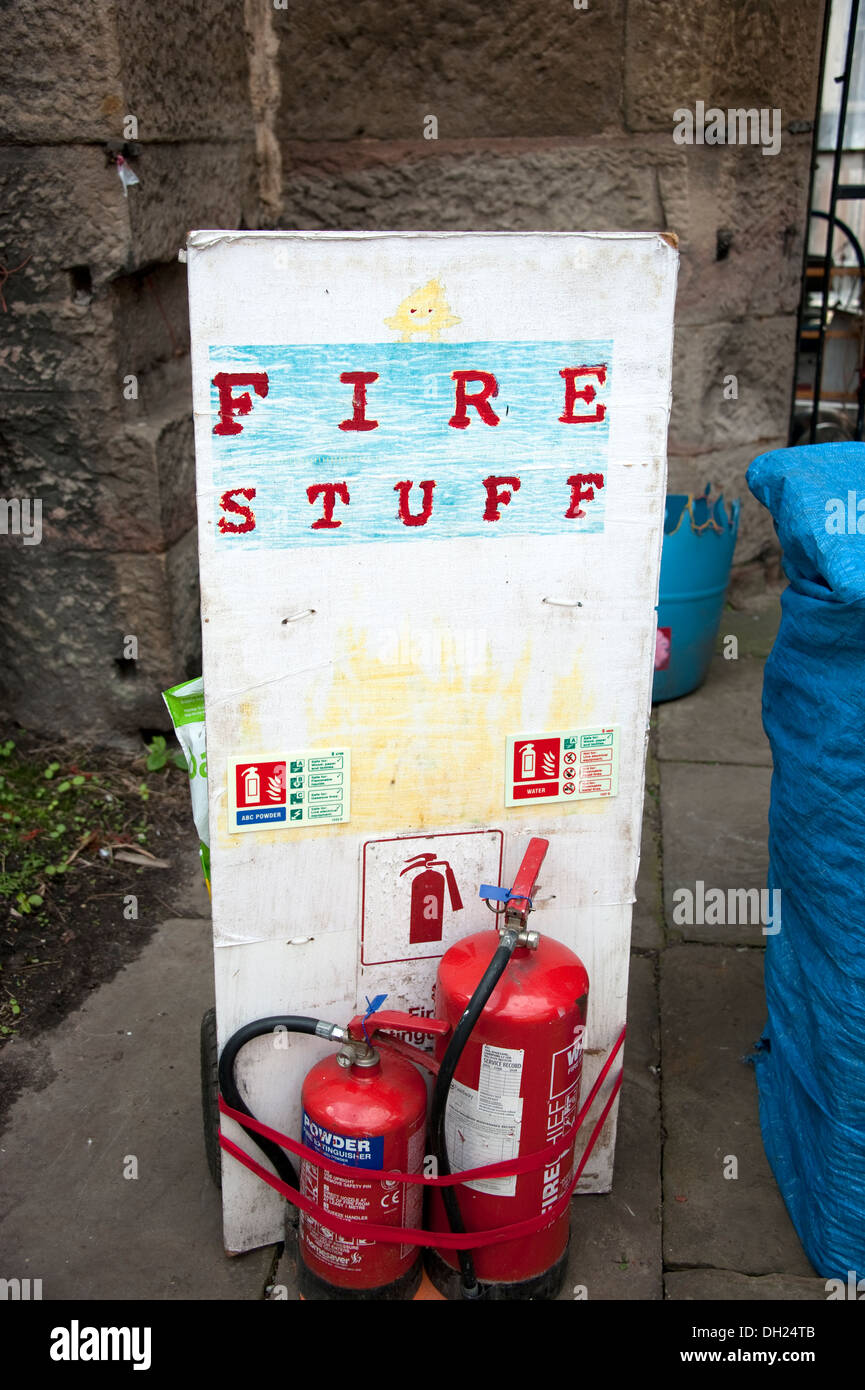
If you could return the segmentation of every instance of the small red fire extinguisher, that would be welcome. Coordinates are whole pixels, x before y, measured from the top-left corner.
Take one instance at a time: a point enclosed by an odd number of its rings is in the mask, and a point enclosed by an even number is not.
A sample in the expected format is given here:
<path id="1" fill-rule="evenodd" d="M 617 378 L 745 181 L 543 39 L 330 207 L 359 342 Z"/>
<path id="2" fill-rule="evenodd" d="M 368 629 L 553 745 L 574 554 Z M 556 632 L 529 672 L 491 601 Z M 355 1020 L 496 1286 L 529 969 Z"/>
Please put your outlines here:
<path id="1" fill-rule="evenodd" d="M 349 1223 L 351 1229 L 334 1230 L 303 1210 L 300 1217 L 298 1279 L 301 1296 L 308 1300 L 411 1300 L 422 1279 L 422 1262 L 417 1245 L 365 1238 L 364 1225 L 415 1227 L 421 1226 L 422 1186 L 394 1180 L 364 1177 L 365 1170 L 415 1174 L 422 1171 L 426 1145 L 427 1089 L 417 1067 L 434 1070 L 433 1057 L 399 1038 L 379 1037 L 382 1032 L 420 1032 L 441 1039 L 451 1030 L 448 1022 L 391 1011 L 380 1011 L 371 1016 L 357 1015 L 346 1028 L 314 1018 L 280 1016 L 262 1019 L 241 1029 L 227 1042 L 219 1062 L 220 1089 L 231 1108 L 252 1116 L 238 1090 L 234 1069 L 238 1052 L 250 1039 L 276 1030 L 310 1034 L 341 1044 L 339 1052 L 314 1064 L 302 1086 L 302 1144 L 341 1168 L 338 1174 L 302 1157 L 298 1177 L 283 1148 L 250 1130 L 245 1131 L 268 1156 L 283 1181 L 316 1204 L 325 1214 Z"/>
<path id="2" fill-rule="evenodd" d="M 456 912 L 462 910 L 463 903 L 452 867 L 446 860 L 437 860 L 433 851 L 416 855 L 408 861 L 400 873 L 400 877 L 419 868 L 424 870 L 412 880 L 409 941 L 413 944 L 442 940 L 445 886 L 448 891 L 451 909 Z"/>

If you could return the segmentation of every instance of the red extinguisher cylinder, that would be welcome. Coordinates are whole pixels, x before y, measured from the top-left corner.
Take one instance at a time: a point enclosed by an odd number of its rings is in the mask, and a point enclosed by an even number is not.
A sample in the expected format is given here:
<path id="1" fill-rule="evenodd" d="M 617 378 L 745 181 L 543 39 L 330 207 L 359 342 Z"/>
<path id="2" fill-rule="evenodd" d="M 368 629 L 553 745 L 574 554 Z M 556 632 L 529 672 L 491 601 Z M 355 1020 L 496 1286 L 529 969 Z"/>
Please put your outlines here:
<path id="1" fill-rule="evenodd" d="M 422 1279 L 422 1263 L 418 1247 L 401 1241 L 387 1242 L 366 1237 L 365 1224 L 418 1228 L 422 1218 L 422 1185 L 364 1177 L 364 1170 L 384 1170 L 418 1175 L 423 1167 L 426 1131 L 427 1090 L 418 1068 L 431 1069 L 432 1057 L 400 1038 L 375 1037 L 379 1031 L 401 1034 L 411 1030 L 442 1038 L 450 1031 L 446 1022 L 380 1009 L 373 1017 L 357 1015 L 349 1024 L 341 1052 L 314 1065 L 302 1087 L 302 1140 L 307 1147 L 342 1167 L 336 1175 L 303 1158 L 300 1166 L 299 1190 L 327 1213 L 353 1224 L 357 1231 L 336 1231 L 316 1217 L 301 1213 L 299 1235 L 299 1280 L 301 1295 L 307 1299 L 411 1299 Z"/>
<path id="2" fill-rule="evenodd" d="M 453 1173 L 538 1151 L 568 1133 L 578 1111 L 589 981 L 585 967 L 573 951 L 550 937 L 541 936 L 535 949 L 518 945 L 478 1020 L 462 1054 L 449 1093 L 446 1115 L 447 1156 Z M 474 1250 L 476 1275 L 492 1298 L 553 1297 L 564 1276 L 569 1232 L 568 1209 L 530 1236 Z M 575 1141 L 558 1160 L 526 1174 L 459 1185 L 456 1189 L 461 1217 L 468 1232 L 507 1225 L 552 1210 L 573 1176 Z M 436 990 L 436 1014 L 455 1029 L 499 944 L 499 934 L 494 929 L 468 936 L 451 947 L 440 962 Z M 433 1251 L 426 1264 L 435 1285 L 448 1296 L 458 1297 L 457 1256 L 451 1251 Z M 437 1190 L 431 1200 L 431 1229 L 448 1230 L 447 1218 Z M 447 1042 L 439 1038 L 435 1055 L 442 1058 Z"/>
<path id="3" fill-rule="evenodd" d="M 372 1064 L 341 1067 L 334 1055 L 313 1066 L 302 1087 L 303 1143 L 344 1167 L 344 1177 L 327 1172 L 302 1159 L 299 1190 L 331 1214 L 357 1223 L 357 1236 L 334 1233 L 319 1221 L 302 1213 L 300 1219 L 300 1282 L 302 1297 L 324 1299 L 339 1297 L 410 1298 L 421 1279 L 418 1247 L 364 1240 L 363 1223 L 416 1227 L 421 1224 L 422 1188 L 418 1185 L 363 1178 L 364 1168 L 420 1173 L 424 1157 L 427 1091 L 416 1067 L 399 1057 L 376 1053 Z"/>

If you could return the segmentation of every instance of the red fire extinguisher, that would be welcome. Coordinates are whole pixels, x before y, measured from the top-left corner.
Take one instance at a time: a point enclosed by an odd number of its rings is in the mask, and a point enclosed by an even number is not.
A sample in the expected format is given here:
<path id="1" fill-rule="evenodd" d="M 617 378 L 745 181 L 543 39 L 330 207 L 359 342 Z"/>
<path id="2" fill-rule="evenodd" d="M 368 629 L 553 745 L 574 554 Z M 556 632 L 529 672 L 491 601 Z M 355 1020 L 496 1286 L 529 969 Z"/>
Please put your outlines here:
<path id="1" fill-rule="evenodd" d="M 421 1224 L 422 1188 L 416 1184 L 364 1177 L 364 1170 L 390 1170 L 396 1173 L 421 1173 L 426 1149 L 427 1088 L 416 1066 L 435 1069 L 431 1056 L 401 1039 L 376 1036 L 385 1031 L 424 1033 L 442 1039 L 450 1030 L 446 1021 L 383 1010 L 370 1017 L 357 1015 L 346 1028 L 312 1018 L 277 1016 L 245 1026 L 228 1041 L 219 1061 L 221 1093 L 232 1108 L 251 1115 L 238 1090 L 233 1070 L 238 1052 L 252 1038 L 278 1029 L 312 1034 L 341 1044 L 340 1051 L 313 1065 L 302 1086 L 302 1142 L 344 1170 L 335 1175 L 303 1157 L 298 1178 L 283 1149 L 249 1129 L 245 1131 L 272 1161 L 282 1179 L 331 1215 L 349 1221 L 356 1229 L 349 1233 L 334 1231 L 310 1214 L 300 1212 L 298 1278 L 301 1297 L 310 1300 L 392 1300 L 412 1298 L 422 1279 L 422 1262 L 417 1245 L 369 1240 L 364 1235 L 364 1224 L 416 1227 Z"/>
<path id="2" fill-rule="evenodd" d="M 570 1132 L 578 1110 L 589 980 L 581 960 L 564 945 L 525 929 L 531 894 L 548 842 L 533 838 L 503 911 L 503 929 L 472 934 L 451 947 L 440 962 L 436 990 L 436 1014 L 454 1030 L 450 1043 L 436 1042 L 440 1066 L 433 1101 L 432 1134 L 441 1172 L 455 1172 L 536 1152 Z M 564 1279 L 570 1216 L 566 1208 L 534 1234 L 469 1252 L 429 1252 L 426 1265 L 432 1281 L 448 1297 L 522 1299 L 554 1297 Z M 432 1229 L 484 1230 L 552 1212 L 574 1172 L 574 1140 L 563 1154 L 545 1167 L 516 1176 L 479 1181 L 434 1191 L 430 1210 Z"/>
<path id="3" fill-rule="evenodd" d="M 445 885 L 448 891 L 452 911 L 462 911 L 463 904 L 453 870 L 447 861 L 437 859 L 433 851 L 416 855 L 408 861 L 400 873 L 400 877 L 419 868 L 424 870 L 412 880 L 409 939 L 412 944 L 442 940 Z"/>

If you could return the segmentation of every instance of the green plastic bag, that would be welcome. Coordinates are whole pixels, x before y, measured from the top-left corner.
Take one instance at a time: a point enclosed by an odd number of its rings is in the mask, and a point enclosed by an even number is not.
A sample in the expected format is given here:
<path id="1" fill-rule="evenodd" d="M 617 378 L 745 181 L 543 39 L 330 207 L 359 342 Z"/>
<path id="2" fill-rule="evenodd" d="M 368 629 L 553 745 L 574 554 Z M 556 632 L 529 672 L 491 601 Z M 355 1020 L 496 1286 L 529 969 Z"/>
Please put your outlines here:
<path id="1" fill-rule="evenodd" d="M 176 735 L 185 755 L 189 774 L 194 822 L 199 836 L 201 864 L 207 886 L 210 892 L 210 865 L 205 720 L 203 678 L 199 677 L 177 685 L 163 693 Z"/>

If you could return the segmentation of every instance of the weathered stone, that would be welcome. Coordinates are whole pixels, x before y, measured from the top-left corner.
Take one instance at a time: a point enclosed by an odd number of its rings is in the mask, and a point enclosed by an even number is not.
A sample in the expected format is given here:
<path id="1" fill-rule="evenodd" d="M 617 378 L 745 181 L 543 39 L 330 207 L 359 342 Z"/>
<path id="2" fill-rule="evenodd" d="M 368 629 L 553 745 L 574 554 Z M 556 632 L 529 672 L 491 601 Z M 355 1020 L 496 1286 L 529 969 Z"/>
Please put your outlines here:
<path id="1" fill-rule="evenodd" d="M 148 0 L 148 4 L 116 5 L 117 43 L 120 51 L 124 85 L 125 111 L 137 116 L 139 140 L 147 147 L 154 141 L 236 141 L 252 139 L 252 117 L 249 99 L 249 76 L 243 7 L 234 0 L 209 0 L 206 6 L 177 4 L 175 0 Z"/>
<path id="2" fill-rule="evenodd" d="M 676 334 L 674 357 L 673 404 L 670 426 L 670 454 L 693 457 L 710 451 L 774 439 L 787 434 L 793 382 L 791 367 L 796 336 L 796 320 L 794 314 L 764 318 L 747 318 L 741 322 L 682 327 Z"/>
<path id="3" fill-rule="evenodd" d="M 810 135 L 786 136 L 778 157 L 763 157 L 757 148 L 687 146 L 683 163 L 659 166 L 659 181 L 668 225 L 679 234 L 681 255 L 676 308 L 677 324 L 714 323 L 754 316 L 796 313 L 800 294 L 804 231 L 807 213 L 810 158 Z M 792 372 L 791 360 L 786 361 L 787 372 Z"/>
<path id="4" fill-rule="evenodd" d="M 692 945 L 670 946 L 661 957 L 662 1078 L 664 1145 L 664 1256 L 667 1267 L 708 1266 L 752 1275 L 775 1274 L 810 1276 L 812 1272 L 773 1180 L 761 1143 L 754 1072 L 744 1061 L 766 1022 L 761 952 Z"/>
<path id="5" fill-rule="evenodd" d="M 12 327 L 12 334 L 0 346 L 0 363 L 4 394 L 9 391 L 49 393 L 91 392 L 116 370 L 117 347 L 114 336 L 110 304 L 105 291 L 85 302 L 76 302 L 72 279 L 69 275 L 64 299 L 42 298 L 27 304 L 12 299 L 7 327 Z"/>
<path id="6" fill-rule="evenodd" d="M 6 714 L 30 729 L 72 739 L 128 745 L 142 728 L 165 727 L 167 720 L 159 692 L 184 677 L 196 653 L 178 650 L 177 632 L 192 642 L 190 562 L 195 544 L 185 537 L 168 555 L 60 554 L 43 545 L 25 547 L 20 538 L 6 538 L 1 548 L 5 619 L 0 636 L 0 695 Z M 138 660 L 123 661 L 123 638 L 129 634 L 138 638 Z M 40 653 L 37 670 L 33 654 Z M 171 621 L 176 612 L 176 632 Z"/>
<path id="7" fill-rule="evenodd" d="M 435 149 L 407 143 L 382 147 L 364 141 L 336 147 L 284 146 L 285 192 L 283 223 L 299 228 L 350 227 L 412 229 L 422 226 L 432 229 L 572 230 L 576 227 L 598 230 L 664 228 L 664 211 L 658 189 L 658 168 L 674 165 L 684 158 L 674 147 L 662 149 L 653 141 L 591 145 L 560 144 L 474 148 L 449 147 L 442 141 Z"/>
<path id="8" fill-rule="evenodd" d="M 379 0 L 359 0 L 350 6 L 332 3 L 294 7 L 276 13 L 274 27 L 280 36 L 283 98 L 279 129 L 281 139 L 345 140 L 357 137 L 422 140 L 425 117 L 436 115 L 440 138 L 580 136 L 621 128 L 622 56 L 624 45 L 624 3 L 613 0 L 578 11 L 570 4 L 540 7 L 532 0 L 513 0 L 504 10 L 475 1 L 457 6 L 424 8 L 403 0 L 383 6 Z"/>
<path id="9" fill-rule="evenodd" d="M 9 333 L 0 346 L 3 391 L 72 392 L 102 393 L 106 407 L 128 398 L 123 396 L 125 376 L 148 372 L 161 363 L 188 356 L 189 326 L 185 268 L 175 261 L 131 276 L 120 276 L 89 291 L 82 288 L 83 268 L 38 276 L 36 272 L 11 278 L 6 288 Z"/>
<path id="10" fill-rule="evenodd" d="M 52 144 L 136 138 L 145 143 L 159 140 L 210 139 L 250 137 L 252 128 L 243 9 L 231 0 L 209 0 L 206 9 L 159 0 L 143 5 L 117 5 L 105 0 L 69 0 L 61 5 L 34 0 L 19 0 L 4 16 L 3 60 L 0 75 L 0 129 L 9 141 Z M 138 119 L 138 137 L 129 135 L 128 116 Z"/>
<path id="11" fill-rule="evenodd" d="M 202 675 L 202 645 L 197 530 L 189 532 L 168 550 L 165 557 L 166 584 L 169 596 L 175 667 L 169 685 Z M 168 726 L 164 712 L 156 723 L 158 727 Z"/>
<path id="12" fill-rule="evenodd" d="M 25 269 L 8 282 L 5 293 L 10 308 L 20 295 L 27 293 L 26 282 L 37 276 L 51 276 L 76 268 L 85 269 L 95 291 L 126 267 L 131 252 L 128 207 L 116 169 L 108 164 L 103 150 L 97 146 L 69 145 L 65 146 L 12 146 L 0 149 L 0 201 L 4 210 L 4 264 L 16 265 L 27 256 L 31 258 Z M 140 190 L 131 189 L 130 199 Z"/>
<path id="13" fill-rule="evenodd" d="M 114 369 L 120 381 L 127 373 L 142 374 L 165 362 L 187 357 L 189 349 L 189 322 L 186 268 L 175 257 L 172 261 L 117 278 L 111 284 L 111 305 L 114 333 L 117 338 Z"/>
<path id="14" fill-rule="evenodd" d="M 715 6 L 684 6 L 677 0 L 630 0 L 628 11 L 625 56 L 625 111 L 629 127 L 636 130 L 672 128 L 674 110 L 703 100 L 707 106 L 781 109 L 783 122 L 814 117 L 823 7 L 808 0 L 766 0 L 758 5 L 742 0 Z"/>
<path id="15" fill-rule="evenodd" d="M 195 228 L 238 227 L 253 204 L 256 174 L 254 142 L 248 141 L 216 143 L 153 144 L 145 147 L 136 167 L 141 183 L 129 190 L 128 199 L 131 236 L 130 265 L 140 266 L 176 261 L 179 248 L 185 246 L 188 231 Z M 246 225 L 255 225 L 248 216 Z"/>
<path id="16" fill-rule="evenodd" d="M 774 926 L 770 918 L 771 900 L 761 900 L 731 897 L 736 890 L 762 892 L 766 887 L 768 868 L 767 842 L 770 769 L 761 767 L 666 762 L 662 764 L 661 802 L 665 849 L 663 870 L 666 923 L 669 936 L 707 942 L 766 944 L 763 926 Z M 713 888 L 724 894 L 723 909 L 700 911 L 697 905 Z M 674 907 L 678 916 L 720 917 L 719 922 L 674 921 Z M 673 896 L 680 890 L 687 890 L 693 897 L 693 913 L 687 912 L 689 898 Z M 734 732 L 728 741 L 728 758 L 735 752 Z M 694 744 L 693 757 L 699 756 L 699 743 Z"/>
<path id="17" fill-rule="evenodd" d="M 4 481 L 7 496 L 37 498 L 42 501 L 43 546 L 55 552 L 91 550 L 162 551 L 195 525 L 194 454 L 187 379 L 165 394 L 147 411 L 140 402 L 117 401 L 113 411 L 84 393 L 29 392 L 0 398 L 0 428 L 9 429 L 10 443 Z"/>
<path id="18" fill-rule="evenodd" d="M 248 142 L 157 144 L 145 147 L 135 166 L 141 182 L 124 193 L 119 177 L 100 147 L 10 147 L 0 151 L 0 195 L 6 216 L 5 264 L 16 265 L 27 256 L 32 257 L 25 270 L 9 282 L 7 300 L 11 304 L 23 290 L 22 282 L 36 275 L 78 270 L 97 293 L 110 279 L 134 267 L 173 262 L 191 227 L 238 226 L 255 187 L 255 144 Z"/>
<path id="19" fill-rule="evenodd" d="M 0 48 L 0 136 L 4 141 L 55 143 L 104 140 L 120 136 L 124 109 L 120 56 L 114 20 L 116 6 L 109 0 L 66 0 L 61 4 L 35 0 L 19 0 L 3 9 L 3 42 Z"/>

